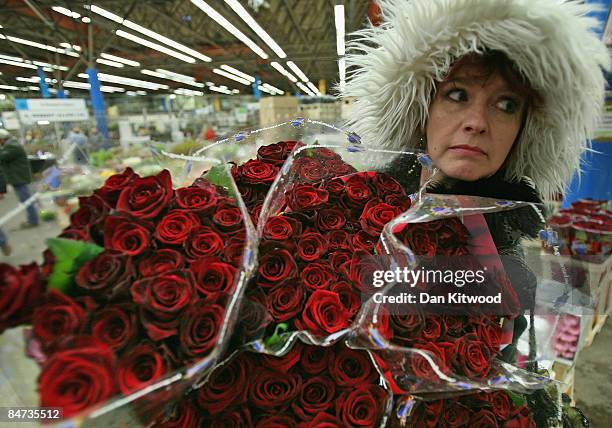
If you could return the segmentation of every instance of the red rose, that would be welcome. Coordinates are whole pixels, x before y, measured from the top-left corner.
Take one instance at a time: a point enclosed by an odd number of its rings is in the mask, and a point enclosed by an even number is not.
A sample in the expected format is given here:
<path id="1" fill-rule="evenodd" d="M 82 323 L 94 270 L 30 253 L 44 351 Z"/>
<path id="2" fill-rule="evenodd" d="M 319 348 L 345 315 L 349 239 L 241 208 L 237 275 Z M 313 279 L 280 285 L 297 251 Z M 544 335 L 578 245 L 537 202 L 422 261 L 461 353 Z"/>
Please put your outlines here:
<path id="1" fill-rule="evenodd" d="M 482 409 L 477 412 L 471 415 L 468 426 L 471 428 L 497 428 L 498 426 L 496 418 L 494 414 L 490 411 Z"/>
<path id="2" fill-rule="evenodd" d="M 150 247 L 151 234 L 149 230 L 141 224 L 137 222 L 121 216 L 110 216 L 106 218 L 104 226 L 104 248 L 109 249 L 116 250 L 132 256 L 137 255 L 142 253 Z"/>
<path id="3" fill-rule="evenodd" d="M 394 341 L 402 345 L 408 345 L 410 344 L 420 337 L 424 324 L 423 318 L 419 315 L 415 314 L 392 314 L 390 317 L 390 323 L 393 333 Z"/>
<path id="4" fill-rule="evenodd" d="M 454 356 L 453 367 L 459 372 L 470 378 L 475 379 L 483 378 L 489 373 L 492 357 L 489 349 L 484 342 L 480 341 L 475 334 L 468 334 L 458 339 L 454 342 L 453 352 Z"/>
<path id="5" fill-rule="evenodd" d="M 273 182 L 278 172 L 278 168 L 275 165 L 257 160 L 250 160 L 243 164 L 241 170 L 244 181 L 248 183 L 254 184 L 269 183 Z"/>
<path id="6" fill-rule="evenodd" d="M 74 300 L 55 289 L 52 289 L 48 291 L 44 304 L 37 307 L 34 311 L 32 319 L 33 331 L 35 336 L 40 342 L 44 348 L 49 348 L 54 342 L 63 337 L 81 332 L 85 325 L 87 317 L 85 310 L 80 306 Z"/>
<path id="7" fill-rule="evenodd" d="M 232 410 L 228 410 L 223 413 L 218 415 L 213 419 L 209 421 L 209 424 L 203 425 L 212 428 L 240 428 L 247 427 L 252 428 L 253 425 L 251 413 L 248 407 L 236 407 Z"/>
<path id="8" fill-rule="evenodd" d="M 181 254 L 177 251 L 170 249 L 161 249 L 156 251 L 151 255 L 142 259 L 139 263 L 138 267 L 140 275 L 144 277 L 155 276 L 169 271 L 182 270 L 184 266 L 184 261 Z"/>
<path id="9" fill-rule="evenodd" d="M 461 404 L 456 402 L 445 407 L 444 416 L 443 418 L 445 423 L 448 428 L 456 428 L 467 427 L 469 419 L 470 414 L 470 410 Z"/>
<path id="10" fill-rule="evenodd" d="M 266 308 L 266 304 L 260 302 L 254 297 L 250 296 L 245 299 L 243 299 L 240 310 L 240 314 L 237 327 L 236 326 L 237 335 L 242 343 L 247 343 L 259 338 L 263 337 L 265 331 L 267 327 L 272 321 L 272 317 Z M 265 297 L 261 297 L 261 301 L 265 299 Z"/>
<path id="11" fill-rule="evenodd" d="M 302 235 L 297 245 L 297 256 L 304 261 L 308 262 L 317 260 L 327 252 L 328 247 L 328 243 L 324 236 L 316 232 L 307 232 Z"/>
<path id="12" fill-rule="evenodd" d="M 349 268 L 349 279 L 359 291 L 367 291 L 373 289 L 373 281 L 374 271 L 379 270 L 384 270 L 384 268 L 375 257 L 364 251 L 358 249 L 353 253 Z"/>
<path id="13" fill-rule="evenodd" d="M 174 196 L 170 173 L 166 170 L 162 170 L 156 177 L 136 178 L 121 193 L 117 202 L 117 209 L 118 211 L 127 213 L 139 219 L 151 219 L 156 217 L 168 204 Z"/>
<path id="14" fill-rule="evenodd" d="M 249 215 L 254 225 L 258 225 L 259 219 L 261 215 L 261 211 L 263 207 L 263 203 L 260 203 L 254 206 L 253 209 L 249 210 Z"/>
<path id="15" fill-rule="evenodd" d="M 300 419 L 304 420 L 308 420 L 320 413 L 324 412 L 331 407 L 334 399 L 336 386 L 332 378 L 325 376 L 316 376 L 304 382 L 296 400 L 292 402 L 291 408 Z"/>
<path id="16" fill-rule="evenodd" d="M 293 427 L 297 425 L 297 421 L 290 416 L 282 415 L 268 415 L 270 416 L 265 416 L 258 421 L 255 428 L 282 428 Z"/>
<path id="17" fill-rule="evenodd" d="M 346 217 L 342 210 L 335 208 L 328 209 L 323 209 L 317 212 L 315 216 L 315 223 L 318 229 L 319 230 L 324 231 L 337 230 L 342 228 L 346 223 Z"/>
<path id="18" fill-rule="evenodd" d="M 107 179 L 102 187 L 94 192 L 96 194 L 103 199 L 110 208 L 115 208 L 120 194 L 123 190 L 131 184 L 134 179 L 139 178 L 139 176 L 134 173 L 132 169 L 128 167 L 122 173 L 113 175 Z"/>
<path id="19" fill-rule="evenodd" d="M 274 216 L 269 219 L 264 227 L 263 234 L 265 239 L 283 241 L 301 235 L 302 227 L 298 220 L 285 216 Z"/>
<path id="20" fill-rule="evenodd" d="M 242 215 L 239 208 L 235 206 L 226 204 L 222 204 L 216 208 L 216 210 L 213 216 L 213 223 L 223 232 L 229 233 L 237 231 L 243 227 L 242 220 Z"/>
<path id="21" fill-rule="evenodd" d="M 250 209 L 262 201 L 265 197 L 265 192 L 260 189 L 261 186 L 257 185 L 250 185 L 241 183 L 238 187 L 241 197 L 245 205 Z"/>
<path id="22" fill-rule="evenodd" d="M 88 197 L 79 197 L 79 207 L 77 211 L 70 216 L 70 228 L 85 229 L 95 224 L 103 223 L 109 211 L 108 205 L 104 202 L 102 198 L 95 194 Z"/>
<path id="23" fill-rule="evenodd" d="M 193 301 L 195 294 L 192 276 L 179 271 L 172 271 L 151 277 L 143 278 L 134 282 L 131 287 L 132 300 L 141 308 L 141 315 L 143 324 L 150 338 L 156 342 L 176 334 L 181 312 Z"/>
<path id="24" fill-rule="evenodd" d="M 425 406 L 424 418 L 424 422 L 428 427 L 432 428 L 437 427 L 440 421 L 444 414 L 444 408 L 445 400 L 434 400 L 426 402 Z"/>
<path id="25" fill-rule="evenodd" d="M 335 283 L 330 287 L 330 291 L 337 293 L 342 303 L 349 312 L 351 316 L 357 313 L 361 306 L 361 300 L 360 296 L 353 288 L 350 283 L 344 281 L 340 281 Z"/>
<path id="26" fill-rule="evenodd" d="M 349 234 L 343 230 L 334 230 L 327 233 L 325 237 L 328 241 L 329 245 L 329 249 L 334 251 L 337 250 L 347 250 L 352 251 L 353 249 L 351 238 Z"/>
<path id="27" fill-rule="evenodd" d="M 121 350 L 131 341 L 137 337 L 138 329 L 136 314 L 131 305 L 117 305 L 107 306 L 94 314 L 91 329 L 92 335 L 112 348 L 115 352 Z"/>
<path id="28" fill-rule="evenodd" d="M 216 344 L 217 340 L 225 314 L 225 309 L 218 305 L 200 300 L 195 303 L 190 304 L 190 306 L 182 315 L 180 323 L 180 331 L 179 338 L 182 352 L 191 357 L 202 357 L 210 353 Z"/>
<path id="29" fill-rule="evenodd" d="M 411 199 L 404 194 L 398 195 L 400 194 L 389 194 L 384 197 L 384 202 L 396 208 L 401 212 L 407 211 L 411 205 Z"/>
<path id="30" fill-rule="evenodd" d="M 290 279 L 289 281 L 285 281 L 273 287 L 267 294 L 267 310 L 274 320 L 276 322 L 284 322 L 293 318 L 302 311 L 303 306 L 304 294 L 302 287 L 293 283 Z"/>
<path id="31" fill-rule="evenodd" d="M 88 230 L 82 229 L 76 229 L 69 227 L 61 232 L 58 236 L 60 238 L 75 240 L 80 241 L 93 241 L 93 239 L 90 235 Z"/>
<path id="32" fill-rule="evenodd" d="M 381 388 L 374 385 L 368 386 L 361 386 L 343 394 L 336 401 L 336 414 L 341 419 L 345 426 L 357 426 L 372 427 L 378 425 L 381 417 L 386 407 L 388 399 L 387 393 Z"/>
<path id="33" fill-rule="evenodd" d="M 220 260 L 216 257 L 208 257 L 199 259 L 192 263 L 189 269 L 192 272 L 195 279 L 195 285 L 198 292 L 205 297 L 209 297 L 218 293 L 229 293 L 232 291 L 237 273 L 237 269 L 233 266 Z"/>
<path id="34" fill-rule="evenodd" d="M 482 321 L 475 325 L 475 332 L 478 338 L 486 344 L 490 351 L 493 355 L 499 352 L 501 344 L 502 336 L 501 326 L 499 324 L 485 318 Z"/>
<path id="35" fill-rule="evenodd" d="M 116 376 L 117 376 L 119 387 L 122 393 L 126 395 L 153 383 L 164 375 L 169 371 L 168 364 L 152 343 L 144 342 L 128 350 L 122 357 L 119 362 Z"/>
<path id="36" fill-rule="evenodd" d="M 184 242 L 183 246 L 188 260 L 192 262 L 199 258 L 219 255 L 223 252 L 225 245 L 223 238 L 212 228 L 206 226 L 202 226 L 192 231 L 188 239 Z"/>
<path id="37" fill-rule="evenodd" d="M 356 172 L 356 169 L 342 160 L 340 159 L 328 159 L 324 161 L 325 168 L 332 172 L 335 177 L 347 175 Z"/>
<path id="38" fill-rule="evenodd" d="M 360 220 L 360 224 L 365 232 L 372 236 L 378 236 L 382 231 L 385 225 L 399 214 L 398 210 L 393 206 L 380 202 L 375 199 L 368 202 L 364 208 Z"/>
<path id="39" fill-rule="evenodd" d="M 292 256 L 287 250 L 278 249 L 265 253 L 260 259 L 258 271 L 259 275 L 258 285 L 269 288 L 279 282 L 289 278 L 293 278 L 297 272 L 297 266 Z"/>
<path id="40" fill-rule="evenodd" d="M 377 191 L 383 194 L 404 194 L 403 189 L 398 181 L 386 174 L 382 173 L 378 173 L 373 176 L 371 180 L 373 184 Z"/>
<path id="41" fill-rule="evenodd" d="M 447 335 L 453 337 L 459 337 L 464 334 L 464 330 L 468 322 L 468 318 L 464 317 L 444 315 L 443 318 L 443 323 L 445 327 Z"/>
<path id="42" fill-rule="evenodd" d="M 106 297 L 105 294 L 110 294 L 114 288 L 124 282 L 129 281 L 133 273 L 132 262 L 129 257 L 118 251 L 110 250 L 106 250 L 98 255 L 93 259 L 85 263 L 81 268 L 75 277 L 75 281 L 78 287 L 88 294 Z"/>
<path id="43" fill-rule="evenodd" d="M 319 413 L 315 418 L 300 426 L 300 428 L 344 428 L 343 424 L 337 417 L 333 416 L 328 413 Z"/>
<path id="44" fill-rule="evenodd" d="M 287 192 L 287 206 L 293 211 L 303 211 L 316 209 L 328 202 L 328 193 L 326 190 L 318 188 L 308 184 L 297 184 L 292 187 L 290 191 Z"/>
<path id="45" fill-rule="evenodd" d="M 284 355 L 279 357 L 271 355 L 262 354 L 260 358 L 260 365 L 270 369 L 285 373 L 286 373 L 300 361 L 300 357 L 302 352 L 305 347 L 299 342 L 294 343 L 290 350 Z"/>
<path id="46" fill-rule="evenodd" d="M 317 182 L 326 177 L 329 173 L 328 169 L 324 165 L 319 159 L 307 158 L 301 158 L 296 160 L 293 165 L 293 170 L 298 172 L 297 173 L 301 179 L 307 182 L 313 183 Z"/>
<path id="47" fill-rule="evenodd" d="M 264 162 L 278 166 L 282 166 L 288 155 L 287 146 L 283 144 L 277 143 L 259 147 L 257 151 L 257 158 L 262 162 Z"/>
<path id="48" fill-rule="evenodd" d="M 253 373 L 253 366 L 249 356 L 245 354 L 241 354 L 226 364 L 220 366 L 213 370 L 209 378 L 202 388 L 199 389 L 196 396 L 197 404 L 204 410 L 213 415 L 220 413 L 230 406 L 239 406 L 246 402 L 249 388 L 249 382 Z"/>
<path id="49" fill-rule="evenodd" d="M 366 177 L 360 174 L 354 174 L 347 179 L 344 183 L 345 189 L 346 191 L 344 201 L 349 207 L 356 207 L 365 205 L 367 201 L 371 199 L 372 195 L 371 189 L 369 188 Z"/>
<path id="50" fill-rule="evenodd" d="M 310 297 L 306 305 L 302 314 L 302 319 L 296 321 L 296 325 L 299 329 L 308 330 L 316 335 L 327 335 L 338 331 L 348 327 L 351 314 L 347 310 L 342 303 L 337 293 L 325 290 L 316 290 Z"/>
<path id="51" fill-rule="evenodd" d="M 436 234 L 424 229 L 418 228 L 414 228 L 409 235 L 409 240 L 407 244 L 413 251 L 416 255 L 435 256 L 437 248 L 436 243 Z"/>
<path id="52" fill-rule="evenodd" d="M 38 381 L 38 388 L 40 396 L 40 407 L 57 407 L 63 409 L 63 417 L 66 418 L 82 411 L 92 405 L 103 402 L 113 397 L 119 391 L 115 382 L 116 376 L 116 363 L 114 354 L 110 348 L 94 339 L 94 338 L 76 338 L 74 345 L 69 349 L 59 351 L 50 356 L 42 368 Z"/>
<path id="53" fill-rule="evenodd" d="M 411 366 L 414 376 L 419 379 L 434 381 L 438 381 L 439 377 L 434 370 L 432 364 L 436 366 L 443 373 L 448 373 L 446 355 L 443 348 L 439 347 L 435 342 L 431 342 L 424 344 L 419 343 L 413 347 L 427 353 L 429 360 L 417 352 L 411 353 Z M 429 362 L 430 359 L 432 363 Z"/>
<path id="54" fill-rule="evenodd" d="M 249 396 L 251 404 L 264 412 L 277 411 L 283 409 L 291 403 L 296 397 L 301 389 L 302 379 L 295 374 L 287 373 L 280 376 L 278 372 L 263 368 L 256 373 L 250 386 Z"/>
<path id="55" fill-rule="evenodd" d="M 238 266 L 242 264 L 242 260 L 244 255 L 245 245 L 244 240 L 240 239 L 232 238 L 226 242 L 226 245 L 223 251 L 223 259 L 234 266 Z"/>
<path id="56" fill-rule="evenodd" d="M 353 246 L 356 250 L 358 249 L 366 251 L 371 253 L 374 249 L 379 238 L 373 236 L 369 234 L 363 230 L 358 231 L 353 237 L 352 242 Z"/>
<path id="57" fill-rule="evenodd" d="M 492 410 L 496 417 L 504 421 L 508 419 L 510 415 L 511 403 L 509 398 L 506 392 L 498 391 L 491 393 L 491 398 Z"/>
<path id="58" fill-rule="evenodd" d="M 528 406 L 524 405 L 516 409 L 512 412 L 511 419 L 508 420 L 504 426 L 504 428 L 536 428 L 536 424 L 533 418 L 532 413 Z"/>
<path id="59" fill-rule="evenodd" d="M 154 426 L 166 428 L 200 428 L 202 423 L 202 419 L 199 413 L 190 400 L 181 400 L 173 409 L 173 411 L 162 419 L 161 418 L 154 422 Z"/>
<path id="60" fill-rule="evenodd" d="M 313 375 L 320 373 L 328 368 L 332 352 L 329 347 L 315 346 L 304 346 L 302 351 L 300 363 L 302 369 L 306 374 Z"/>
<path id="61" fill-rule="evenodd" d="M 36 263 L 32 263 L 28 265 L 22 265 L 19 269 L 4 263 L 0 263 L 0 335 L 6 328 L 11 327 L 24 323 L 29 323 L 32 317 L 32 312 L 41 302 L 45 288 L 45 283 L 43 279 L 41 271 Z"/>
<path id="62" fill-rule="evenodd" d="M 367 352 L 355 350 L 342 346 L 333 357 L 330 366 L 330 373 L 338 385 L 344 387 L 353 387 L 374 382 L 377 376 L 377 374 Z"/>
<path id="63" fill-rule="evenodd" d="M 351 261 L 351 253 L 347 251 L 337 251 L 329 254 L 329 261 L 331 266 L 335 272 L 343 272 L 342 266 Z"/>
<path id="64" fill-rule="evenodd" d="M 338 201 L 344 192 L 345 188 L 344 183 L 338 179 L 334 179 L 326 182 L 325 181 L 324 188 L 328 193 L 329 195 L 328 197 L 330 201 Z"/>
<path id="65" fill-rule="evenodd" d="M 196 229 L 201 225 L 198 218 L 193 212 L 182 210 L 170 210 L 157 224 L 154 237 L 161 242 L 172 245 L 181 245 L 187 238 L 192 230 Z"/>
<path id="66" fill-rule="evenodd" d="M 282 145 L 285 149 L 287 154 L 289 154 L 293 151 L 296 146 L 300 147 L 305 145 L 302 142 L 294 140 L 285 140 L 287 141 L 282 141 L 276 144 Z"/>
<path id="67" fill-rule="evenodd" d="M 312 291 L 320 289 L 329 289 L 330 285 L 336 281 L 337 277 L 331 270 L 331 266 L 329 264 L 321 262 L 313 262 L 304 267 L 300 273 L 300 278 L 301 282 L 307 289 Z"/>
<path id="68" fill-rule="evenodd" d="M 213 210 L 217 202 L 217 193 L 216 188 L 213 184 L 201 183 L 201 185 L 184 188 L 180 188 L 176 190 L 176 203 L 180 208 L 201 214 L 210 214 Z"/>
<path id="69" fill-rule="evenodd" d="M 444 332 L 440 323 L 440 319 L 435 316 L 426 316 L 425 320 L 425 324 L 421 333 L 422 337 L 425 341 L 435 341 L 442 336 Z"/>

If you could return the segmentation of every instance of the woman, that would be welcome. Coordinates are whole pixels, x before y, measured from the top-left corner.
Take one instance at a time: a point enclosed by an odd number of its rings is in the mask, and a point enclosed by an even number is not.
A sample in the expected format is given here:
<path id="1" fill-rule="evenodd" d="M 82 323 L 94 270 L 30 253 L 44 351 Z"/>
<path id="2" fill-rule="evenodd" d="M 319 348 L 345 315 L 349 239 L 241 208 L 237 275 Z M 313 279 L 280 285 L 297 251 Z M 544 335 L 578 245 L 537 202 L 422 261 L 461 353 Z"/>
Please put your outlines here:
<path id="1" fill-rule="evenodd" d="M 427 190 L 433 193 L 462 194 L 534 202 L 540 202 L 563 190 L 579 166 L 580 158 L 603 105 L 605 82 L 602 70 L 611 67 L 607 47 L 590 30 L 597 22 L 586 17 L 587 7 L 573 2 L 544 0 L 379 0 L 383 21 L 381 25 L 358 32 L 352 44 L 354 53 L 347 56 L 347 68 L 352 68 L 343 95 L 356 97 L 349 126 L 368 145 L 398 150 L 425 149 L 444 178 L 435 181 Z M 485 216 L 499 254 L 505 256 L 504 265 L 524 304 L 532 307 L 535 278 L 526 266 L 519 242 L 521 237 L 535 235 L 540 222 L 532 209 L 522 209 Z M 385 168 L 411 192 L 417 191 L 422 183 L 420 165 L 397 162 Z M 514 343 L 527 323 L 516 322 Z M 511 346 L 506 349 L 506 359 L 515 351 Z"/>

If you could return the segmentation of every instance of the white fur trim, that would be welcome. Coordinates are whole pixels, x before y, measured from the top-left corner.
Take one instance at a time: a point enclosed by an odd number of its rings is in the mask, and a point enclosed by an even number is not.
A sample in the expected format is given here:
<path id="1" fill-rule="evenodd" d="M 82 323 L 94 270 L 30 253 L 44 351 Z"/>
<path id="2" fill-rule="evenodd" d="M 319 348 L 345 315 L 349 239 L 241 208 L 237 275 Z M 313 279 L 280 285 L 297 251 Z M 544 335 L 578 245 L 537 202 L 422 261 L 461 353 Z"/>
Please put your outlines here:
<path id="1" fill-rule="evenodd" d="M 543 99 L 543 107 L 529 113 L 520 139 L 508 160 L 507 171 L 508 178 L 531 177 L 542 197 L 550 197 L 554 192 L 561 191 L 578 168 L 580 155 L 587 148 L 604 100 L 605 81 L 601 68 L 610 69 L 610 57 L 606 47 L 591 30 L 598 22 L 584 15 L 591 9 L 574 1 L 548 0 L 378 0 L 383 13 L 383 25 L 358 31 L 349 46 L 347 83 L 343 96 L 357 97 L 348 126 L 360 135 L 365 144 L 395 149 L 415 147 L 428 114 L 428 107 L 436 82 L 441 80 L 455 60 L 471 52 L 480 52 L 485 48 L 504 52 L 515 64 Z"/>

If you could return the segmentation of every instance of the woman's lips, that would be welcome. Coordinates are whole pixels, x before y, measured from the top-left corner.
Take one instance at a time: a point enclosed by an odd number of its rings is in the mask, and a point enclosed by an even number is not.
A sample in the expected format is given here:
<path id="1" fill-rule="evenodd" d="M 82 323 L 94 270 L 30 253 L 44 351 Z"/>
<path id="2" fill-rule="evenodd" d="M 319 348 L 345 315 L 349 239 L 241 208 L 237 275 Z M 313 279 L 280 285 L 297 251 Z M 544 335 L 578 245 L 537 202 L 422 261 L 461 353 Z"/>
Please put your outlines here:
<path id="1" fill-rule="evenodd" d="M 477 147 L 468 145 L 456 145 L 458 146 L 453 146 L 448 149 L 451 150 L 457 153 L 460 153 L 465 155 L 476 156 L 486 155 L 486 153 L 481 149 Z"/>

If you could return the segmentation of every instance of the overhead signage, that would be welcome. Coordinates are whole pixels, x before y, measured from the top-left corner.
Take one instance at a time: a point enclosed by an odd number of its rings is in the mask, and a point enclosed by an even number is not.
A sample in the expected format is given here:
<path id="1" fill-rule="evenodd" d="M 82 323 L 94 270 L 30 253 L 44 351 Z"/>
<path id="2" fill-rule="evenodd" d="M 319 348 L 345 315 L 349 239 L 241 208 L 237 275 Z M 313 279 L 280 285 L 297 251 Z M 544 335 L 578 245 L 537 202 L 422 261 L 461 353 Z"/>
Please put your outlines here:
<path id="1" fill-rule="evenodd" d="M 15 103 L 17 112 L 22 123 L 27 124 L 34 124 L 40 121 L 57 122 L 62 122 L 85 121 L 89 119 L 87 107 L 84 99 L 26 99 L 16 98 Z"/>

